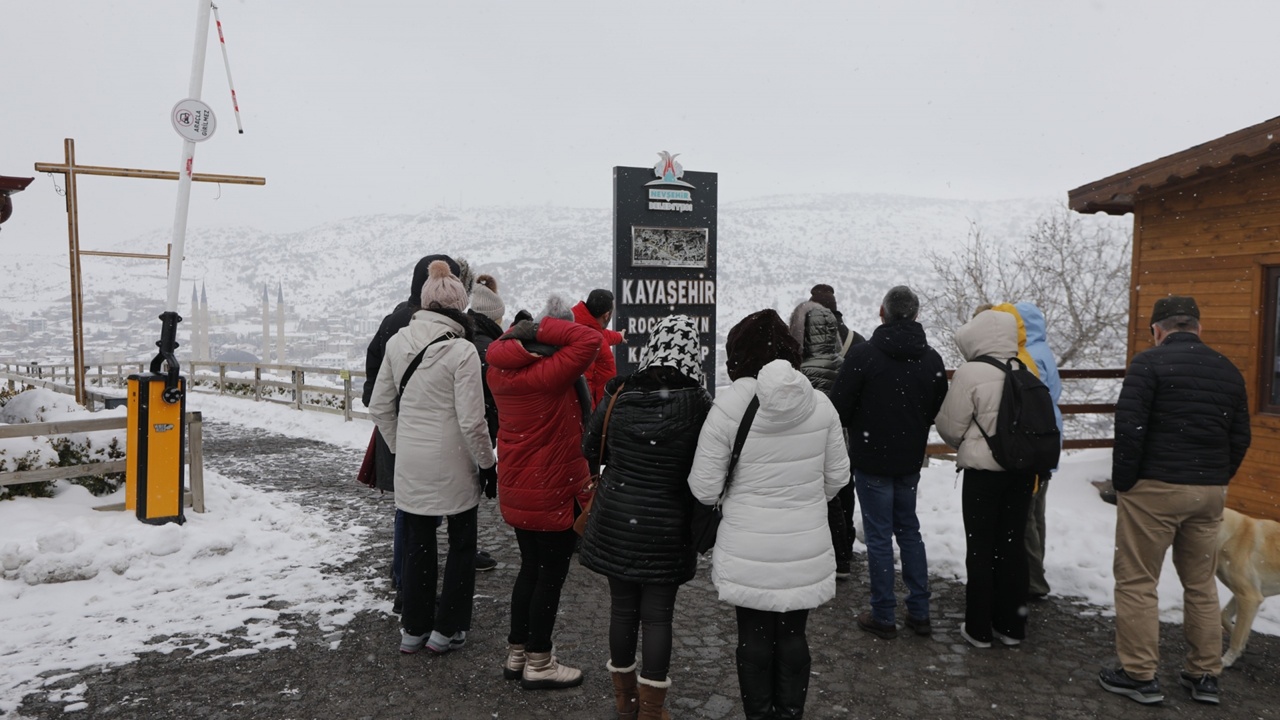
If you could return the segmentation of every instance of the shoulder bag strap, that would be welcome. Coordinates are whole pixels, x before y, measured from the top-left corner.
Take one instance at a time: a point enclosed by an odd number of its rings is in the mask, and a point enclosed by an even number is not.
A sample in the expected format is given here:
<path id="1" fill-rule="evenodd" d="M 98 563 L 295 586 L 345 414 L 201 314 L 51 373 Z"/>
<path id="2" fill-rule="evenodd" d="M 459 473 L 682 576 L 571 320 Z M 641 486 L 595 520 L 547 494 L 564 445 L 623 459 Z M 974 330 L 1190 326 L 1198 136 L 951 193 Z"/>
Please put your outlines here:
<path id="1" fill-rule="evenodd" d="M 428 348 L 435 344 L 447 340 L 459 337 L 450 331 L 430 342 L 412 359 L 405 372 L 399 384 L 399 390 L 396 399 L 396 409 L 398 415 L 399 411 L 401 398 L 407 386 L 408 381 L 420 365 Z"/>
<path id="2" fill-rule="evenodd" d="M 1011 360 L 1008 364 L 988 355 L 983 355 L 972 359 L 976 362 L 982 362 L 998 368 L 1008 373 L 1012 368 Z"/>
<path id="3" fill-rule="evenodd" d="M 625 386 L 625 382 L 620 384 L 611 398 L 606 410 L 603 421 L 597 467 L 598 468 L 604 464 L 604 458 L 606 445 L 607 433 L 612 412 L 615 405 Z"/>
<path id="4" fill-rule="evenodd" d="M 760 404 L 758 396 L 753 396 L 743 415 L 735 440 L 734 445 L 726 475 L 725 486 L 721 494 L 720 501 L 722 502 L 727 495 L 734 471 L 739 459 L 748 434 Z"/>

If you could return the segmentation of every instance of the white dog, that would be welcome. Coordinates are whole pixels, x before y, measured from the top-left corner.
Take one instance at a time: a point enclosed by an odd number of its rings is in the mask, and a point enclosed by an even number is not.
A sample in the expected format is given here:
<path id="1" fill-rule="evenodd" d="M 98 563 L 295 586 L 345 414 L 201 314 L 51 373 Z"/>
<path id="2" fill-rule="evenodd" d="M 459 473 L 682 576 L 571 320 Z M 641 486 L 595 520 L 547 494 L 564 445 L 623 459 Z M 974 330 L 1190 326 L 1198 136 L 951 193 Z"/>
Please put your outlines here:
<path id="1" fill-rule="evenodd" d="M 1222 610 L 1221 619 L 1223 628 L 1230 633 L 1229 649 L 1223 656 L 1224 667 L 1230 667 L 1244 652 L 1255 617 L 1264 598 L 1280 593 L 1280 522 L 1256 519 L 1225 508 L 1218 537 L 1217 576 L 1234 595 Z"/>

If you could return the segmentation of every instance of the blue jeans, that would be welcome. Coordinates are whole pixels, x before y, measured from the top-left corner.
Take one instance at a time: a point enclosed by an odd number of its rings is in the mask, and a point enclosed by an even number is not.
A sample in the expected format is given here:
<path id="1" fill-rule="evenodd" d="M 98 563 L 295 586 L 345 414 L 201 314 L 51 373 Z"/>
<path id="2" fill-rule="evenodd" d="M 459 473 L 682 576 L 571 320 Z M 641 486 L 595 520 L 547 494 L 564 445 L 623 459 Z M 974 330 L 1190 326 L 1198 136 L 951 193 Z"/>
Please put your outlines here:
<path id="1" fill-rule="evenodd" d="M 889 477 L 874 475 L 855 470 L 855 485 L 864 525 L 863 537 L 866 545 L 873 621 L 890 626 L 895 623 L 896 598 L 894 591 L 894 572 L 893 541 L 896 536 L 901 559 L 903 580 L 908 590 L 906 607 L 909 614 L 916 619 L 929 619 L 929 598 L 927 560 L 916 511 L 917 489 L 920 477 L 919 473 Z"/>

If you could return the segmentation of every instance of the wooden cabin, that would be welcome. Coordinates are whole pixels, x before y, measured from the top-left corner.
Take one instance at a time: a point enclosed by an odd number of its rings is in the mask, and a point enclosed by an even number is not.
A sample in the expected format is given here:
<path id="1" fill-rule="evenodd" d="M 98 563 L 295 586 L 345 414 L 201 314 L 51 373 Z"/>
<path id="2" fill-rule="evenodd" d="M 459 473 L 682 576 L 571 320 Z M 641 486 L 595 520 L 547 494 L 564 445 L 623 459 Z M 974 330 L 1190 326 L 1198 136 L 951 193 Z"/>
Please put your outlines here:
<path id="1" fill-rule="evenodd" d="M 1245 376 L 1251 408 L 1252 445 L 1239 472 L 1230 484 L 1228 505 L 1253 516 L 1280 519 L 1280 361 L 1277 302 L 1280 279 L 1280 118 L 1276 118 L 1071 190 L 1068 204 L 1074 212 L 1134 215 L 1127 358 L 1151 346 L 1150 317 L 1155 300 L 1170 294 L 1194 296 L 1200 308 L 1204 341 L 1230 358 Z"/>

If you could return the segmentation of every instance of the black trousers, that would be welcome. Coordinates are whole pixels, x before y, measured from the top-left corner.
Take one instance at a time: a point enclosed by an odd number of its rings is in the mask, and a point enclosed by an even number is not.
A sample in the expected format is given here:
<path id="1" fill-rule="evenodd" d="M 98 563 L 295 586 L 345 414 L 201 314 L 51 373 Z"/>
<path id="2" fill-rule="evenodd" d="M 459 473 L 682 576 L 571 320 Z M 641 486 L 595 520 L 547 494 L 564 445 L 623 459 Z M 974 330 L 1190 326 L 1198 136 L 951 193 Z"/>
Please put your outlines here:
<path id="1" fill-rule="evenodd" d="M 674 584 L 643 584 L 609 578 L 611 598 L 611 616 L 609 643 L 611 661 L 614 666 L 620 668 L 629 666 L 634 662 L 641 628 L 643 632 L 642 658 L 640 676 L 661 682 L 667 679 L 672 649 L 674 603 L 679 586 Z"/>
<path id="2" fill-rule="evenodd" d="M 511 627 L 508 642 L 512 644 L 523 644 L 527 652 L 549 652 L 552 648 L 552 638 L 562 587 L 567 576 L 577 536 L 571 528 L 561 531 L 545 532 L 516 528 L 515 532 L 521 556 L 521 565 L 512 591 L 511 604 Z"/>
<path id="3" fill-rule="evenodd" d="M 841 497 L 837 495 L 827 503 L 828 526 L 838 569 L 840 565 L 849 563 L 852 559 L 852 547 L 853 539 L 846 522 L 846 515 Z"/>
<path id="4" fill-rule="evenodd" d="M 842 511 L 844 516 L 845 526 L 851 552 L 853 543 L 856 539 L 856 530 L 854 524 L 854 516 L 856 500 L 855 485 L 851 471 L 850 482 L 837 493 L 837 497 L 840 501 Z"/>
<path id="5" fill-rule="evenodd" d="M 966 566 L 967 572 L 965 625 L 967 633 L 977 640 L 991 641 L 993 629 L 1008 637 L 1023 639 L 1026 633 L 1026 605 L 1029 571 L 1024 542 L 1027 515 L 1034 482 L 1034 474 L 1030 472 L 1002 472 L 965 469 L 962 493 L 962 509 L 967 541 Z"/>
<path id="6" fill-rule="evenodd" d="M 736 607 L 738 632 L 737 670 L 746 720 L 765 720 L 802 717 L 807 693 L 811 661 L 806 635 L 808 610 L 773 612 Z"/>
<path id="7" fill-rule="evenodd" d="M 438 608 L 436 594 L 438 574 L 437 533 L 438 517 L 402 513 L 405 530 L 405 559 L 401 581 L 402 613 L 402 626 L 408 634 L 417 635 L 437 631 L 446 636 L 470 629 L 475 582 L 475 558 L 477 542 L 477 507 L 455 515 L 447 516 L 449 544 Z"/>

